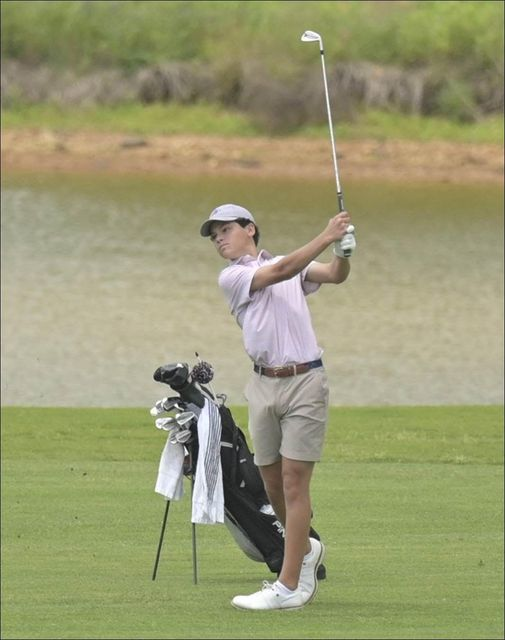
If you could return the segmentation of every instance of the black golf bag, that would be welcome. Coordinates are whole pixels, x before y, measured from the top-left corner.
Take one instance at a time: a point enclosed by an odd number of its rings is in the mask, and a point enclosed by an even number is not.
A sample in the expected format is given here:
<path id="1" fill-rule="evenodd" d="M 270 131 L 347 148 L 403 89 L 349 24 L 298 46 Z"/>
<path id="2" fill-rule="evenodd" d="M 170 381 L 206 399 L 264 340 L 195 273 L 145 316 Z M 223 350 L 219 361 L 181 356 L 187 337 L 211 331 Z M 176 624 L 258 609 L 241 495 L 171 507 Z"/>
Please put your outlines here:
<path id="1" fill-rule="evenodd" d="M 168 398 L 164 400 L 178 400 L 178 406 L 186 411 L 192 411 L 197 417 L 205 403 L 205 398 L 219 402 L 219 411 L 221 422 L 221 444 L 220 453 L 223 481 L 225 524 L 241 550 L 252 560 L 266 563 L 271 572 L 279 574 L 282 565 L 284 550 L 283 527 L 277 519 L 269 502 L 259 470 L 255 464 L 244 434 L 234 420 L 230 410 L 226 407 L 224 396 L 215 397 L 204 384 L 199 383 L 186 364 L 177 363 L 159 367 L 154 374 L 154 380 L 167 384 L 180 395 L 178 399 Z M 188 452 L 184 468 L 184 474 L 189 477 L 194 476 L 199 446 L 198 441 L 197 418 L 190 423 L 191 439 L 184 444 Z M 318 579 L 324 579 L 326 575 L 326 568 L 322 564 L 318 571 Z M 310 533 L 311 537 L 321 539 L 312 527 Z"/>

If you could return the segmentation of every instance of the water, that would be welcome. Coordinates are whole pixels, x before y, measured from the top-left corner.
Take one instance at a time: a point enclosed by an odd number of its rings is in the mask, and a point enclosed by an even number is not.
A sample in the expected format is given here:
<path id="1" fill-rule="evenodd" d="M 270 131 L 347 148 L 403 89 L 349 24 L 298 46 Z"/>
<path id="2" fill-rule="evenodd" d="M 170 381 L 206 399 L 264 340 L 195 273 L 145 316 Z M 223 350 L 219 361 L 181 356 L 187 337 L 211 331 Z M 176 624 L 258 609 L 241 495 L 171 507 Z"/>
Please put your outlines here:
<path id="1" fill-rule="evenodd" d="M 199 226 L 215 205 L 233 200 L 251 208 L 260 226 L 262 245 L 273 253 L 286 253 L 310 239 L 324 224 L 335 208 L 334 186 L 331 182 L 258 179 L 174 178 L 15 174 L 3 176 L 2 209 L 2 405 L 67 406 L 149 406 L 171 390 L 151 379 L 158 365 L 180 361 L 195 364 L 195 351 L 215 366 L 214 390 L 227 393 L 229 403 L 244 404 L 243 389 L 251 367 L 242 347 L 240 330 L 230 315 L 215 280 L 224 264 L 208 241 L 199 236 Z M 346 201 L 357 229 L 358 248 L 347 283 L 336 287 L 327 285 L 308 299 L 331 385 L 330 401 L 335 405 L 478 404 L 503 403 L 503 191 L 502 187 L 442 184 L 414 186 L 365 182 L 346 184 Z"/>

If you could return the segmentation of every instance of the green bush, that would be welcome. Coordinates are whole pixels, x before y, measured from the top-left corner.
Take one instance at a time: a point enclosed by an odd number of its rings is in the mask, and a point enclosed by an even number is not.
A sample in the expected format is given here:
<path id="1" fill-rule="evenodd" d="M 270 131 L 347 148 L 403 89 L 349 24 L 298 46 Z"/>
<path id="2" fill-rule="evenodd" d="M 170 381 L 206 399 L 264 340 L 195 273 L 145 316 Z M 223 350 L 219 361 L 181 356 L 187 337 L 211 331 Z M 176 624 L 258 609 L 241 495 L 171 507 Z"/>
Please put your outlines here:
<path id="1" fill-rule="evenodd" d="M 194 101 L 214 102 L 249 113 L 257 125 L 270 132 L 288 132 L 312 123 L 315 114 L 321 114 L 314 124 L 325 119 L 317 46 L 301 44 L 300 35 L 308 27 L 323 34 L 330 86 L 340 96 L 335 102 L 339 120 L 352 120 L 355 107 L 394 109 L 413 115 L 441 116 L 459 122 L 474 122 L 489 114 L 503 113 L 503 2 L 486 1 L 334 2 L 250 1 L 244 0 L 158 1 L 26 1 L 10 0 L 1 2 L 3 71 L 2 106 L 53 100 L 55 94 L 63 104 L 78 104 L 79 87 L 88 102 L 120 104 L 128 94 L 129 99 L 147 101 L 178 101 L 170 86 L 182 82 Z M 65 88 L 57 77 L 52 85 L 37 78 L 22 91 L 21 84 L 31 70 L 41 69 L 42 78 L 55 73 L 68 77 Z M 139 74 L 152 75 L 145 100 L 144 81 L 138 89 Z M 111 70 L 119 74 L 116 86 L 99 75 Z M 337 82 L 341 68 L 347 69 L 347 81 Z M 421 90 L 410 81 L 423 77 Z M 91 95 L 99 85 L 104 87 L 99 97 Z M 13 73 L 9 66 L 13 61 L 18 65 Z M 317 79 L 316 86 L 309 86 L 311 77 Z"/>
<path id="2" fill-rule="evenodd" d="M 451 117 L 462 122 L 471 122 L 476 120 L 477 109 L 471 88 L 467 83 L 456 80 L 449 80 L 441 89 L 437 98 L 435 111 L 438 115 Z"/>
<path id="3" fill-rule="evenodd" d="M 2 21 L 1 55 L 32 63 L 41 63 L 83 70 L 104 66 L 118 66 L 127 69 L 169 60 L 200 60 L 220 64 L 234 60 L 259 60 L 282 73 L 290 73 L 294 68 L 313 63 L 314 48 L 300 44 L 299 35 L 308 27 L 323 33 L 328 61 L 365 60 L 403 66 L 466 64 L 479 69 L 494 68 L 498 74 L 503 72 L 503 3 L 491 1 L 336 2 L 248 1 L 113 1 L 28 1 L 9 0 L 1 3 Z"/>

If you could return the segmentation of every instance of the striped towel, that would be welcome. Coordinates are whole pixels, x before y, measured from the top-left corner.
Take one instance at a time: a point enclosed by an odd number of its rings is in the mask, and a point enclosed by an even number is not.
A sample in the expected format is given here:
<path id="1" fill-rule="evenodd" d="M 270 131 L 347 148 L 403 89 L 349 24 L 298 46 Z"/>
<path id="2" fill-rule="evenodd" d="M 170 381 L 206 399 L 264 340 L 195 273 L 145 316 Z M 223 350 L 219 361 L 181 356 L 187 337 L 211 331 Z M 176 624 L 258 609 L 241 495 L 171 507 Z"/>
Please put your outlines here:
<path id="1" fill-rule="evenodd" d="M 221 428 L 221 421 L 218 407 L 206 398 L 205 404 L 199 416 L 197 424 L 199 448 L 193 493 L 192 508 L 192 522 L 205 524 L 224 523 L 224 497 L 222 473 L 220 454 Z"/>

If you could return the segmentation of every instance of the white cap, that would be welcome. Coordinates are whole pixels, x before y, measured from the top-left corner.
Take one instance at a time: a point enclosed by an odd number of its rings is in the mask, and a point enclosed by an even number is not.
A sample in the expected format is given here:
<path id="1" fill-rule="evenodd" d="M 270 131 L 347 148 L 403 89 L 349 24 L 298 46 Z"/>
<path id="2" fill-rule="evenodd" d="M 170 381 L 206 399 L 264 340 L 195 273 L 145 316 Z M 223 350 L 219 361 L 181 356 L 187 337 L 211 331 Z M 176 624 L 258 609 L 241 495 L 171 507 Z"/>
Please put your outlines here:
<path id="1" fill-rule="evenodd" d="M 206 237 L 210 236 L 210 229 L 213 222 L 228 222 L 240 219 L 246 219 L 255 224 L 255 221 L 251 213 L 243 207 L 235 204 L 225 204 L 219 206 L 212 211 L 207 221 L 205 221 L 201 227 L 200 232 L 201 236 Z"/>

